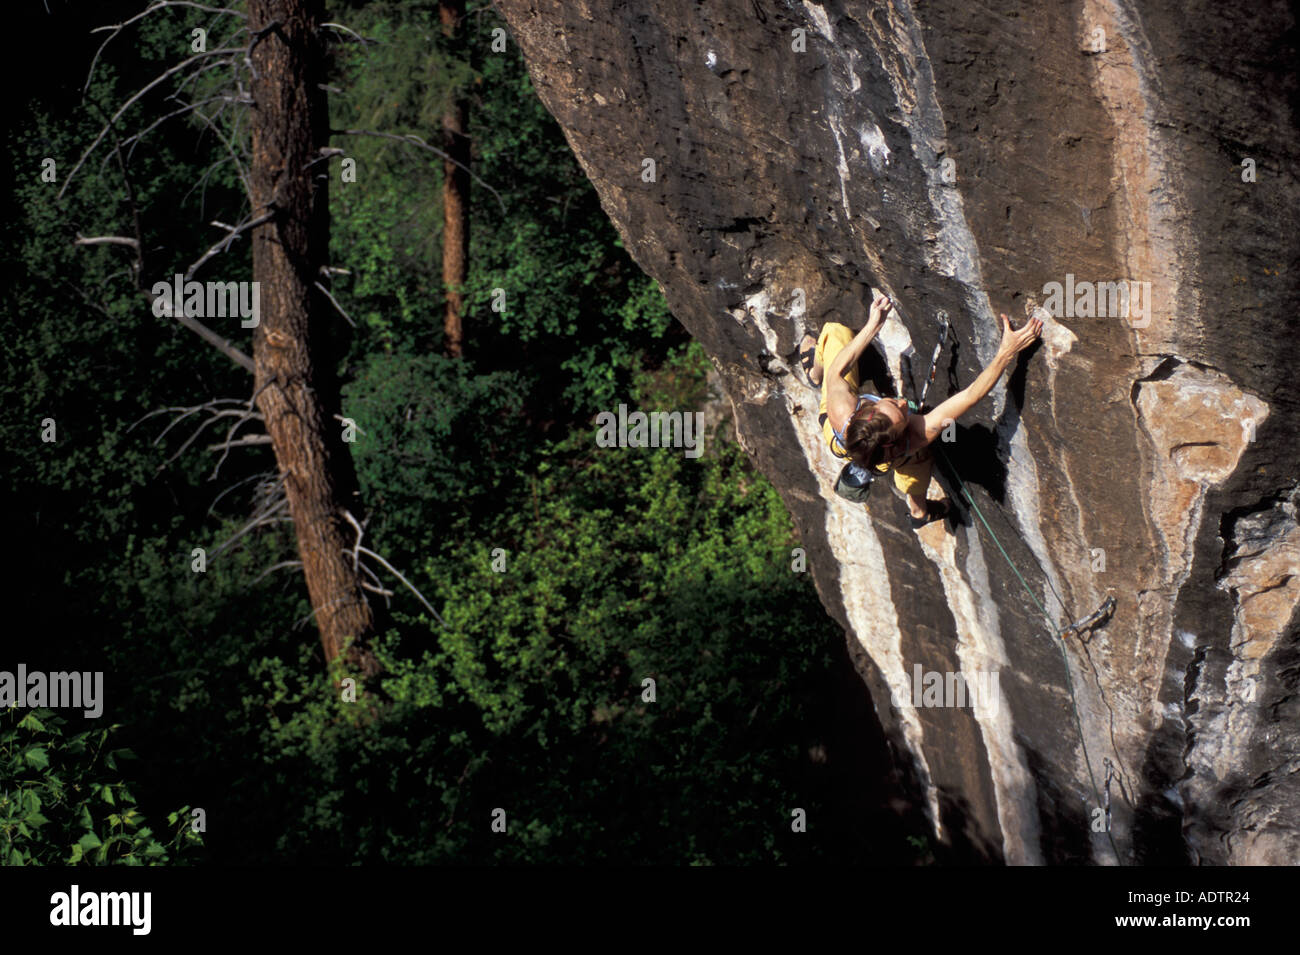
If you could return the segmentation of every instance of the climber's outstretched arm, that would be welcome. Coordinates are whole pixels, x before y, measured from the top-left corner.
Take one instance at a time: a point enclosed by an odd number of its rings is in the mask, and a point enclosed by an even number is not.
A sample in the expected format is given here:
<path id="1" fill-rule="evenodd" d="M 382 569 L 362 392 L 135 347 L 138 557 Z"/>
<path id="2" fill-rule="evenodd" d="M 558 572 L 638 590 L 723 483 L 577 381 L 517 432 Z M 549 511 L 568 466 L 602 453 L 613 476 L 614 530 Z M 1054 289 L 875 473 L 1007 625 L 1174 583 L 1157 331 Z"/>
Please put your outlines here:
<path id="1" fill-rule="evenodd" d="M 1041 333 L 1042 320 L 1032 319 L 1020 330 L 1012 330 L 1007 314 L 1001 314 L 1000 318 L 1003 330 L 1002 339 L 995 357 L 971 385 L 948 398 L 933 410 L 924 416 L 924 437 L 927 444 L 935 440 L 942 432 L 947 421 L 956 420 L 986 396 L 1012 363 L 1016 355 L 1035 341 Z"/>
<path id="2" fill-rule="evenodd" d="M 892 306 L 890 299 L 886 296 L 880 294 L 873 302 L 870 308 L 869 320 L 849 344 L 838 352 L 825 371 L 832 381 L 842 381 L 845 371 L 854 366 L 878 332 Z"/>

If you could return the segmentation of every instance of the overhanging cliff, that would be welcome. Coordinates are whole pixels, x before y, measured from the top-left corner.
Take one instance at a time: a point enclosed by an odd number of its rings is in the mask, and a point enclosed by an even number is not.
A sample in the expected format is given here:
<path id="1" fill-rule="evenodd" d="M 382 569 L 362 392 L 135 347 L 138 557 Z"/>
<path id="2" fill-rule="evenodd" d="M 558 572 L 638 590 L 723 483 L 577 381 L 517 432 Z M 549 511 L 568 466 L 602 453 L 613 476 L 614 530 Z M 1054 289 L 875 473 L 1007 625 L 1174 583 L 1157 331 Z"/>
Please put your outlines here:
<path id="1" fill-rule="evenodd" d="M 638 264 L 661 283 L 674 313 L 710 352 L 729 393 L 742 443 L 781 492 L 798 526 L 823 603 L 847 632 L 883 724 L 902 750 L 939 837 L 1003 862 L 1300 862 L 1300 658 L 1296 609 L 1300 596 L 1294 319 L 1297 304 L 1296 29 L 1287 5 L 1080 0 L 1067 3 L 868 2 L 498 0 L 534 80 Z M 819 439 L 816 396 L 791 371 L 800 334 L 834 319 L 859 328 L 874 288 L 897 304 L 864 370 L 882 393 L 914 394 L 947 312 L 956 334 L 935 387 L 940 397 L 972 380 L 997 347 L 996 313 L 1052 312 L 1039 345 L 944 446 L 990 526 L 987 530 L 943 474 L 936 487 L 962 502 L 956 526 L 907 530 L 903 502 L 881 481 L 867 506 L 846 503 L 831 491 L 839 467 Z M 998 673 L 992 706 L 928 706 L 914 697 L 917 666 L 925 673 Z M 1104 626 L 1060 645 L 1050 630 L 1092 612 L 1111 594 L 1117 607 Z M 1096 824 L 1110 790 L 1110 833 Z"/>

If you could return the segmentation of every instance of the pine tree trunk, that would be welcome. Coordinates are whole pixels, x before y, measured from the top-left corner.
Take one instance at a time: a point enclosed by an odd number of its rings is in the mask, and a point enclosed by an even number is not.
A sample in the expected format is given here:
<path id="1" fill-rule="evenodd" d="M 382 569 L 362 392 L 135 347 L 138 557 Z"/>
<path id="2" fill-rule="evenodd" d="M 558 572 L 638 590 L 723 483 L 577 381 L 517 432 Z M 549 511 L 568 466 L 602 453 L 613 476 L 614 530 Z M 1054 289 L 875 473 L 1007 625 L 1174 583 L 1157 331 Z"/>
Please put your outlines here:
<path id="1" fill-rule="evenodd" d="M 468 134 L 469 106 L 467 97 L 457 97 L 450 104 L 442 119 L 442 149 L 462 165 L 444 160 L 443 216 L 444 222 L 442 250 L 443 258 L 443 281 L 446 292 L 446 308 L 444 324 L 447 353 L 454 357 L 462 356 L 464 341 L 464 300 L 463 289 L 468 273 L 469 237 L 470 142 Z M 440 0 L 439 14 L 444 36 L 452 40 L 450 47 L 455 52 L 461 45 L 465 15 L 465 0 Z"/>
<path id="2" fill-rule="evenodd" d="M 265 28 L 252 53 L 251 174 L 255 217 L 273 208 L 276 218 L 252 231 L 254 280 L 260 283 L 260 322 L 254 332 L 255 392 L 285 485 L 308 593 L 327 662 L 342 657 L 348 674 L 365 679 L 379 671 L 369 645 L 375 629 L 375 618 L 349 554 L 356 535 L 344 516 L 346 510 L 361 520 L 358 485 L 349 449 L 342 439 L 341 400 L 328 324 L 337 320 L 325 298 L 314 287 L 329 256 L 328 163 L 310 165 L 329 140 L 319 26 L 320 0 L 249 0 L 249 25 L 255 37 Z"/>

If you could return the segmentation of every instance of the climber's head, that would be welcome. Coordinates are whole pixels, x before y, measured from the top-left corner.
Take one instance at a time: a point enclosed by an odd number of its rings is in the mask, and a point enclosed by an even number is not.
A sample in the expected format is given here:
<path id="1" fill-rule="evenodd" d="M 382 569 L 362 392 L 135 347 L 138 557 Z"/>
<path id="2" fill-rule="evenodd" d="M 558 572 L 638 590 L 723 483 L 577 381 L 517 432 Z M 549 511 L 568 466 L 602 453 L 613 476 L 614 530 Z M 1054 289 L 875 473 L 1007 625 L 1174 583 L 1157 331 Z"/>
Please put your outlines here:
<path id="1" fill-rule="evenodd" d="M 861 467 L 871 467 L 886 460 L 889 445 L 901 439 L 910 413 L 904 400 L 895 398 L 882 398 L 873 404 L 859 408 L 851 419 L 845 432 L 846 448 L 852 460 Z"/>

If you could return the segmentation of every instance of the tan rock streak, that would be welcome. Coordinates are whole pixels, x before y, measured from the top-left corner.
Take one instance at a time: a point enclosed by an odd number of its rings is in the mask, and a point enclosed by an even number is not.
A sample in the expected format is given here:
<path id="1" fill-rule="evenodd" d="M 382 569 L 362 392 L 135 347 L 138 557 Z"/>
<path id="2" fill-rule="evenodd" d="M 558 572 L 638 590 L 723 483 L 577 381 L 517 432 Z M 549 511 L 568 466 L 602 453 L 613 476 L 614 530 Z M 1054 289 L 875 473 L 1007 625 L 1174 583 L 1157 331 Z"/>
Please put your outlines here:
<path id="1" fill-rule="evenodd" d="M 1170 0 L 1085 0 L 1081 5 L 1027 4 L 1008 12 L 957 1 L 638 0 L 610 7 L 556 0 L 499 0 L 543 101 L 556 117 L 635 261 L 661 283 L 673 312 L 705 346 L 729 395 L 742 444 L 781 492 L 802 535 L 821 600 L 875 666 L 862 669 L 887 733 L 911 754 L 915 780 L 940 836 L 985 858 L 1016 863 L 1115 862 L 1108 838 L 1092 826 L 1104 780 L 1103 758 L 1115 765 L 1110 797 L 1121 861 L 1300 859 L 1291 840 L 1300 808 L 1286 751 L 1297 735 L 1291 692 L 1273 665 L 1294 641 L 1290 495 L 1300 444 L 1294 388 L 1272 365 L 1298 353 L 1285 322 L 1299 302 L 1294 239 L 1268 223 L 1300 218 L 1300 187 L 1275 164 L 1269 193 L 1231 191 L 1236 141 L 1269 158 L 1300 153 L 1287 102 L 1250 65 L 1282 27 L 1273 11 L 1216 10 L 1216 24 Z M 1026 315 L 1075 282 L 1140 284 L 1144 296 L 1121 314 L 1063 309 L 1045 328 L 1044 342 L 972 417 L 948 452 L 1033 594 L 1032 601 L 972 514 L 952 537 L 935 526 L 913 534 L 891 485 L 878 482 L 868 506 L 849 506 L 831 491 L 839 466 L 819 437 L 815 396 L 792 375 L 799 336 L 832 320 L 859 327 L 874 288 L 889 293 L 897 308 L 865 362 L 867 387 L 908 395 L 937 338 L 939 309 L 950 314 L 955 339 L 932 395 L 970 383 L 996 346 L 996 311 Z M 998 713 L 913 705 L 909 665 L 939 669 L 1000 667 Z M 1118 605 L 1109 622 L 1062 647 L 1050 629 L 1093 611 L 1109 593 Z M 639 178 L 643 157 L 656 159 L 657 181 Z M 1081 727 L 1075 727 L 1065 665 L 1074 684 Z M 1214 244 L 1227 231 L 1249 256 Z M 944 479 L 930 493 L 957 496 Z"/>

